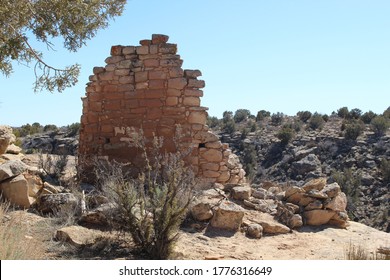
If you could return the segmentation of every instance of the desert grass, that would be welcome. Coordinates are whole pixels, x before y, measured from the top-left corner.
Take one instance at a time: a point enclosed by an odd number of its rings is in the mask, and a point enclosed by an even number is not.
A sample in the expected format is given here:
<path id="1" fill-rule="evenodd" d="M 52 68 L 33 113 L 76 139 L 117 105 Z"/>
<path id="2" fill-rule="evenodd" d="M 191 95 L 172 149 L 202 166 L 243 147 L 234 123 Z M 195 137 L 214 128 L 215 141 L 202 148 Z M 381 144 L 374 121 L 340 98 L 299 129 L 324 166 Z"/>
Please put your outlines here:
<path id="1" fill-rule="evenodd" d="M 356 245 L 351 242 L 350 242 L 348 246 L 346 247 L 344 252 L 346 261 L 347 260 L 390 260 L 390 255 L 380 253 L 380 252 L 376 251 L 375 253 L 371 252 L 370 253 L 367 249 L 360 245 Z"/>
<path id="2" fill-rule="evenodd" d="M 28 224 L 24 223 L 12 216 L 8 215 L 9 209 L 9 204 L 5 203 L 0 203 L 0 260 L 33 260 L 42 259 L 44 256 L 44 248 L 41 243 L 30 235 L 29 232 Z"/>

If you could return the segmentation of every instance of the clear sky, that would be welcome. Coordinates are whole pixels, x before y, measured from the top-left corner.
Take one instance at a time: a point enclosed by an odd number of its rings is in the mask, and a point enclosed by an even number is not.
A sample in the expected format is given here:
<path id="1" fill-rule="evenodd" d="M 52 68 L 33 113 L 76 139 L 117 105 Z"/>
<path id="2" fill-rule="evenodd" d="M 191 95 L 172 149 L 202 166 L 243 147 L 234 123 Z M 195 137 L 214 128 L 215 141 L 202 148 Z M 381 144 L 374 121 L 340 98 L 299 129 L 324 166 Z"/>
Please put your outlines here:
<path id="1" fill-rule="evenodd" d="M 110 24 L 107 29 L 102 30 L 77 53 L 69 53 L 62 50 L 61 42 L 56 42 L 56 51 L 45 52 L 46 61 L 56 66 L 70 65 L 77 62 L 83 66 L 78 85 L 60 94 L 43 92 L 36 94 L 32 90 L 34 79 L 33 69 L 15 63 L 14 72 L 9 78 L 0 75 L 0 124 L 19 126 L 26 123 L 34 123 L 64 125 L 80 121 L 82 107 L 80 98 L 85 95 L 85 86 L 94 66 L 105 66 L 104 59 L 109 56 L 111 45 L 138 45 L 141 39 L 150 39 L 152 33 L 170 35 L 169 42 L 178 44 L 178 52 L 184 61 L 183 69 L 200 69 L 206 82 L 202 106 L 210 107 L 208 115 L 220 117 L 225 110 L 249 109 L 254 115 L 261 109 L 295 115 L 300 109 L 329 114 L 343 106 L 382 113 L 390 104 L 390 1 L 386 0 L 203 0 L 194 1 L 174 0 L 130 0 L 127 4 L 125 13 Z"/>

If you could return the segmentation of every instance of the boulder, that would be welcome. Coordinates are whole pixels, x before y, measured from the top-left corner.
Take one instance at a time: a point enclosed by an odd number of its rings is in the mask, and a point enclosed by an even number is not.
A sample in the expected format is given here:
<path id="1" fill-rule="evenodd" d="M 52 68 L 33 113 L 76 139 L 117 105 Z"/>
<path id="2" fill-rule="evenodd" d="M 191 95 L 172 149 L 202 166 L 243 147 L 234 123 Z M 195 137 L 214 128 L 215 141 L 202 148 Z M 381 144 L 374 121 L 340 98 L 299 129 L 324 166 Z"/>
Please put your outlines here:
<path id="1" fill-rule="evenodd" d="M 272 194 L 267 191 L 267 190 L 263 188 L 259 188 L 257 189 L 252 192 L 252 196 L 259 199 L 264 199 L 269 198 Z"/>
<path id="2" fill-rule="evenodd" d="M 248 185 L 244 185 L 242 186 L 238 186 L 233 188 L 232 191 L 232 195 L 234 199 L 239 200 L 248 200 L 251 195 L 251 193 L 252 191 L 250 186 Z"/>
<path id="3" fill-rule="evenodd" d="M 285 194 L 286 199 L 287 199 L 291 196 L 297 193 L 302 193 L 305 191 L 301 188 L 296 186 L 291 186 L 286 189 Z"/>
<path id="4" fill-rule="evenodd" d="M 295 228 L 301 227 L 303 224 L 302 216 L 298 214 L 294 214 L 293 217 L 292 215 L 288 222 L 288 227 L 292 229 Z"/>
<path id="5" fill-rule="evenodd" d="M 22 148 L 19 147 L 13 144 L 9 145 L 6 151 L 6 153 L 11 154 L 13 154 L 17 155 L 21 153 L 22 152 Z"/>
<path id="6" fill-rule="evenodd" d="M 28 169 L 28 166 L 21 161 L 19 160 L 10 160 L 0 165 L 0 182 L 1 182 L 9 178 L 17 176 L 21 174 Z"/>
<path id="7" fill-rule="evenodd" d="M 216 188 L 212 189 L 204 190 L 199 197 L 195 199 L 195 201 L 191 204 L 190 209 L 190 211 L 194 219 L 198 221 L 205 221 L 210 220 L 213 216 L 213 208 L 214 208 L 224 199 L 225 199 L 224 195 L 222 194 L 223 190 L 215 189 Z"/>
<path id="8" fill-rule="evenodd" d="M 85 224 L 89 225 L 100 226 L 107 226 L 109 223 L 106 215 L 102 212 L 97 210 L 98 211 L 93 211 L 83 214 L 80 219 L 79 223 L 85 225 Z"/>
<path id="9" fill-rule="evenodd" d="M 286 201 L 294 204 L 299 204 L 299 203 L 305 196 L 306 195 L 302 192 L 297 192 L 287 198 Z"/>
<path id="10" fill-rule="evenodd" d="M 341 191 L 341 189 L 337 182 L 330 184 L 325 186 L 323 190 L 322 189 L 322 193 L 326 194 L 329 198 L 332 198 L 338 195 Z"/>
<path id="11" fill-rule="evenodd" d="M 337 212 L 330 220 L 328 223 L 330 225 L 332 225 L 341 228 L 346 228 L 348 225 L 348 220 L 349 220 L 348 216 L 346 212 Z"/>
<path id="12" fill-rule="evenodd" d="M 263 227 L 261 225 L 254 223 L 249 225 L 246 232 L 248 237 L 259 239 L 262 237 L 263 231 Z"/>
<path id="13" fill-rule="evenodd" d="M 321 164 L 320 160 L 318 158 L 315 154 L 310 154 L 298 161 L 292 163 L 291 168 L 294 175 L 305 175 L 311 171 L 315 171 L 320 168 Z"/>
<path id="14" fill-rule="evenodd" d="M 67 242 L 74 246 L 79 248 L 84 246 L 93 245 L 100 236 L 101 238 L 101 234 L 97 231 L 78 226 L 72 225 L 74 226 L 65 227 L 60 229 L 56 231 L 55 236 L 55 240 L 60 241 Z"/>
<path id="15" fill-rule="evenodd" d="M 310 225 L 317 226 L 327 224 L 332 218 L 336 213 L 334 211 L 328 210 L 318 209 L 314 209 L 316 210 L 306 211 L 304 213 L 305 223 L 306 225 Z"/>
<path id="16" fill-rule="evenodd" d="M 263 228 L 263 233 L 266 234 L 285 234 L 291 232 L 290 228 L 285 225 L 282 224 L 275 220 L 273 216 L 267 213 L 263 213 L 256 211 L 247 211 L 245 215 L 245 218 L 244 223 L 248 225 L 253 224 L 251 223 L 260 224 Z"/>
<path id="17" fill-rule="evenodd" d="M 223 201 L 214 211 L 213 219 L 212 217 L 211 222 L 211 226 L 216 228 L 228 230 L 233 231 L 237 231 L 240 227 L 245 213 L 245 209 L 238 205 L 232 202 L 228 201 Z"/>
<path id="18" fill-rule="evenodd" d="M 347 198 L 345 194 L 346 193 L 341 192 L 340 193 L 329 201 L 324 206 L 325 209 L 329 209 L 338 212 L 342 212 L 346 211 L 347 203 Z"/>
<path id="19" fill-rule="evenodd" d="M 320 191 L 325 187 L 326 183 L 326 178 L 319 178 L 311 180 L 303 185 L 305 186 L 301 187 L 303 188 L 305 192 L 312 190 L 315 190 Z"/>
<path id="20" fill-rule="evenodd" d="M 4 154 L 6 151 L 9 145 L 14 138 L 14 136 L 12 132 L 12 128 L 8 126 L 1 125 L 0 128 L 0 154 Z"/>
<path id="21" fill-rule="evenodd" d="M 307 205 L 304 209 L 306 211 L 308 211 L 318 209 L 322 209 L 323 207 L 323 205 L 321 201 L 317 200 L 316 200 L 312 202 Z"/>
<path id="22" fill-rule="evenodd" d="M 8 200 L 11 204 L 25 209 L 30 208 L 32 204 L 36 201 L 38 193 L 42 188 L 43 184 L 41 180 L 38 176 L 25 173 L 9 179 L 4 181 L 0 184 L 0 191 L 3 197 Z"/>
<path id="23" fill-rule="evenodd" d="M 73 194 L 69 193 L 59 193 L 57 194 L 49 194 L 41 195 L 37 201 L 37 210 L 45 214 L 58 212 L 62 210 L 69 211 L 75 210 L 77 208 L 78 204 L 78 200 Z"/>

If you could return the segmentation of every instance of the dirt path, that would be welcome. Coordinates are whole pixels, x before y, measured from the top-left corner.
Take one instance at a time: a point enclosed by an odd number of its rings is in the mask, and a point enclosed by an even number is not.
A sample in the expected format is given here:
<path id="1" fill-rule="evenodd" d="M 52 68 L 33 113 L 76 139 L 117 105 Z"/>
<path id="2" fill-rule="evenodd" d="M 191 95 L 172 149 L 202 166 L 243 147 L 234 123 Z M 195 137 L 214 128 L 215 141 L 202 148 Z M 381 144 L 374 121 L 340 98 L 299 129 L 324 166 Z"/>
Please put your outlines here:
<path id="1" fill-rule="evenodd" d="M 265 236 L 259 240 L 247 238 L 243 233 L 238 232 L 231 236 L 218 236 L 218 232 L 211 232 L 205 229 L 201 232 L 193 233 L 183 232 L 177 244 L 177 251 L 181 258 L 186 259 L 206 259 L 211 258 L 249 260 L 256 260 L 260 259 L 269 260 L 301 260 L 305 259 L 324 260 L 334 260 L 345 259 L 345 254 L 346 250 L 350 244 L 364 248 L 373 255 L 379 246 L 390 246 L 390 234 L 372 228 L 355 222 L 350 222 L 350 226 L 346 229 L 302 227 L 299 231 L 293 231 L 292 233 L 272 236 Z"/>

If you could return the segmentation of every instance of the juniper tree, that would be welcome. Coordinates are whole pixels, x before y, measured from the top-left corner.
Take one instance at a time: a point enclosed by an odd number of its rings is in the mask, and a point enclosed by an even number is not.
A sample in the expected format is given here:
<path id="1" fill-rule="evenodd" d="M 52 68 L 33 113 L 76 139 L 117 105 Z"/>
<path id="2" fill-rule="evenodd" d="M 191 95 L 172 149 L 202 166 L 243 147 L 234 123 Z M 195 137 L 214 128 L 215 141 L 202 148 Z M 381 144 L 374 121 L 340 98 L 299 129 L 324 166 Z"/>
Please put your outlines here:
<path id="1" fill-rule="evenodd" d="M 12 62 L 17 62 L 28 65 L 33 64 L 36 80 L 34 86 L 35 91 L 46 89 L 51 92 L 63 90 L 76 84 L 80 70 L 80 65 L 74 64 L 60 69 L 45 62 L 43 52 L 33 47 L 34 41 L 43 42 L 49 50 L 54 48 L 53 41 L 57 38 L 63 39 L 63 47 L 74 53 L 90 39 L 95 36 L 98 30 L 108 27 L 108 21 L 122 14 L 126 0 L 76 0 L 72 1 L 64 0 L 0 0 L 0 72 L 7 77 L 13 72 Z"/>

